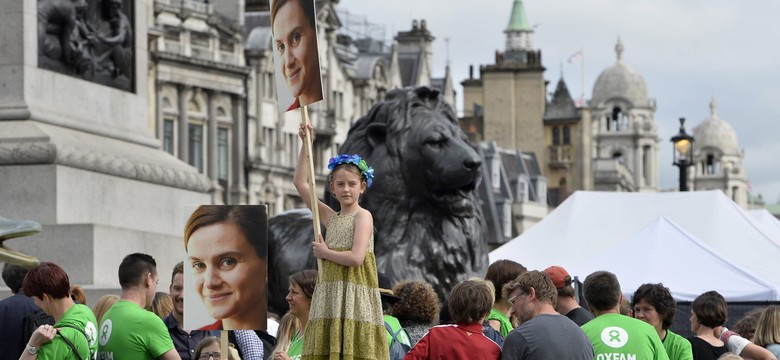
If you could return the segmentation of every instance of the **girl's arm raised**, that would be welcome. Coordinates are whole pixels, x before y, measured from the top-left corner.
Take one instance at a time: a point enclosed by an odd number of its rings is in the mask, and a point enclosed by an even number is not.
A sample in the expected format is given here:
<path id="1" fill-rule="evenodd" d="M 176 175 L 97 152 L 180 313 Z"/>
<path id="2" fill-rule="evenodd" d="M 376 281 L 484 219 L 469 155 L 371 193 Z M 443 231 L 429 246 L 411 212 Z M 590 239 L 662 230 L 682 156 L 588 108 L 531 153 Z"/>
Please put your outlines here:
<path id="1" fill-rule="evenodd" d="M 329 249 L 324 242 L 314 242 L 313 249 L 315 257 L 326 259 L 344 266 L 357 267 L 362 265 L 366 255 L 369 245 L 369 241 L 373 227 L 373 219 L 371 213 L 364 209 L 360 209 L 356 215 L 354 236 L 352 249 L 348 251 L 336 251 Z"/>
<path id="2" fill-rule="evenodd" d="M 311 198 L 311 191 L 308 180 L 309 176 L 309 166 L 305 151 L 305 142 L 301 148 L 297 165 L 295 170 L 293 182 L 299 194 L 310 210 L 312 209 Z M 318 199 L 317 201 L 320 219 L 322 224 L 327 226 L 328 221 L 335 211 Z M 304 128 L 302 124 L 299 129 L 299 136 L 304 142 Z M 313 127 L 308 124 L 309 137 L 313 140 Z"/>

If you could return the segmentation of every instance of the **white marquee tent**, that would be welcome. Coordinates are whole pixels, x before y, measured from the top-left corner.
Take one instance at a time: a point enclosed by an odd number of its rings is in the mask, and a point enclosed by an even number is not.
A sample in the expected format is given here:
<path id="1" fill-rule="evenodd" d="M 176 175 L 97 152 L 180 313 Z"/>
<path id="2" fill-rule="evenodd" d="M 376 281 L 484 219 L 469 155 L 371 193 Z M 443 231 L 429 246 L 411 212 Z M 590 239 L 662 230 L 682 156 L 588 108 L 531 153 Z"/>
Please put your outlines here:
<path id="1" fill-rule="evenodd" d="M 539 223 L 518 237 L 490 253 L 490 262 L 500 259 L 512 259 L 531 269 L 543 269 L 551 265 L 561 265 L 582 280 L 590 273 L 576 273 L 572 270 L 596 260 L 603 265 L 599 268 L 617 273 L 622 283 L 637 278 L 644 282 L 662 282 L 661 274 L 679 275 L 680 279 L 671 278 L 665 282 L 681 288 L 671 289 L 678 300 L 686 300 L 701 289 L 715 289 L 727 296 L 727 300 L 778 300 L 778 287 L 780 276 L 776 263 L 780 256 L 780 240 L 772 237 L 767 228 L 719 191 L 650 193 L 576 192 Z M 658 223 L 663 216 L 672 228 L 679 230 L 677 235 L 665 235 L 654 258 L 649 250 L 660 242 L 658 232 L 645 228 Z M 765 290 L 748 290 L 740 295 L 737 291 L 745 285 L 741 276 L 752 278 L 750 282 Z M 697 268 L 710 266 L 718 260 L 722 263 L 718 270 L 700 272 Z M 700 274 L 693 279 L 686 279 L 684 274 Z M 718 279 L 724 277 L 732 281 L 725 282 Z M 629 293 L 627 282 L 623 290 Z M 730 274 L 718 273 L 729 270 Z M 638 238 L 642 233 L 646 238 Z"/>
<path id="2" fill-rule="evenodd" d="M 717 290 L 726 298 L 732 301 L 754 301 L 761 300 L 774 301 L 777 297 L 777 289 L 769 282 L 749 273 L 715 253 L 716 252 L 665 217 L 661 216 L 627 239 L 598 255 L 566 270 L 574 274 L 583 274 L 581 280 L 588 274 L 600 270 L 610 270 L 616 274 L 621 284 L 621 291 L 630 299 L 637 288 L 644 283 L 662 283 L 670 289 L 674 298 L 680 301 L 692 301 L 699 295 L 710 290 Z"/>
<path id="3" fill-rule="evenodd" d="M 747 211 L 751 216 L 764 226 L 765 232 L 770 235 L 773 239 L 780 239 L 780 221 L 775 217 L 766 209 L 753 209 Z"/>

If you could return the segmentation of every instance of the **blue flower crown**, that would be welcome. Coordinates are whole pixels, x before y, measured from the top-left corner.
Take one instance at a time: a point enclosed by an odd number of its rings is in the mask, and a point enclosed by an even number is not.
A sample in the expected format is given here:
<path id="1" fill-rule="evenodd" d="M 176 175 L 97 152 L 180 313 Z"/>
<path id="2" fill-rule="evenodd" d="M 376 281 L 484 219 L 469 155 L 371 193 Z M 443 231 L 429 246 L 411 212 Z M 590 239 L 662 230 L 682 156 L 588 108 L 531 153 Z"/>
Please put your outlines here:
<path id="1" fill-rule="evenodd" d="M 359 155 L 355 154 L 351 155 L 346 154 L 342 154 L 337 156 L 330 159 L 328 165 L 328 169 L 332 171 L 336 166 L 343 164 L 352 164 L 358 167 L 360 171 L 362 176 L 365 180 L 367 184 L 367 187 L 371 187 L 373 180 L 374 173 L 374 169 L 368 166 L 366 162 Z"/>

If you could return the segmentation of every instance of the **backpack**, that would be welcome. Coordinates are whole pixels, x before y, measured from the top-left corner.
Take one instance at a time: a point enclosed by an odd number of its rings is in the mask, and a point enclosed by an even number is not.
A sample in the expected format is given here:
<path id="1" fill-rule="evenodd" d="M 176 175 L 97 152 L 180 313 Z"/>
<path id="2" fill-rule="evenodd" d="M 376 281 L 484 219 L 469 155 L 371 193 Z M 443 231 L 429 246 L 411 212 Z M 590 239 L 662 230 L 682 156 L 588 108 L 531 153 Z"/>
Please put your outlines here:
<path id="1" fill-rule="evenodd" d="M 400 328 L 397 332 L 393 332 L 393 331 L 389 324 L 385 320 L 384 324 L 387 331 L 392 337 L 391 343 L 389 349 L 390 356 L 390 360 L 402 360 L 407 352 L 411 349 L 411 346 L 403 343 L 398 339 L 398 336 L 404 328 Z"/>
<path id="2" fill-rule="evenodd" d="M 40 308 L 34 312 L 28 315 L 22 319 L 22 327 L 24 338 L 24 344 L 28 343 L 34 331 L 38 329 L 42 325 L 54 325 L 55 323 L 54 318 L 46 313 Z"/>

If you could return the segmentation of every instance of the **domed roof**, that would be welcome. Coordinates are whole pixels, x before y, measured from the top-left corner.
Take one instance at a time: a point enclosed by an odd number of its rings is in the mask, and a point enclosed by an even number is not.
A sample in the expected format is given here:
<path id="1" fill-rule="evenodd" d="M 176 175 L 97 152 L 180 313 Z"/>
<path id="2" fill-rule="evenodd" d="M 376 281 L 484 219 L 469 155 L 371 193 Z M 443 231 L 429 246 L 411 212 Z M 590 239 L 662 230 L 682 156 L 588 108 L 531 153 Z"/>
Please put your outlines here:
<path id="1" fill-rule="evenodd" d="M 608 100 L 614 98 L 621 98 L 627 100 L 635 107 L 644 107 L 649 106 L 649 99 L 646 84 L 642 76 L 636 70 L 622 62 L 622 58 L 623 46 L 618 38 L 618 42 L 615 48 L 617 55 L 617 62 L 612 66 L 604 70 L 598 77 L 594 86 L 590 105 L 594 107 L 598 107 Z"/>
<path id="2" fill-rule="evenodd" d="M 710 103 L 711 115 L 696 127 L 694 131 L 694 148 L 703 149 L 709 147 L 720 149 L 725 154 L 737 154 L 739 149 L 737 136 L 735 131 L 730 124 L 717 116 L 715 111 L 717 104 L 714 97 Z"/>

